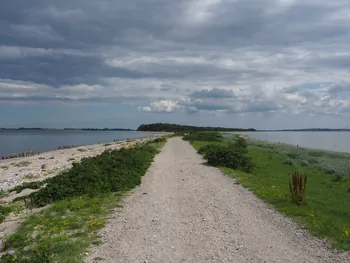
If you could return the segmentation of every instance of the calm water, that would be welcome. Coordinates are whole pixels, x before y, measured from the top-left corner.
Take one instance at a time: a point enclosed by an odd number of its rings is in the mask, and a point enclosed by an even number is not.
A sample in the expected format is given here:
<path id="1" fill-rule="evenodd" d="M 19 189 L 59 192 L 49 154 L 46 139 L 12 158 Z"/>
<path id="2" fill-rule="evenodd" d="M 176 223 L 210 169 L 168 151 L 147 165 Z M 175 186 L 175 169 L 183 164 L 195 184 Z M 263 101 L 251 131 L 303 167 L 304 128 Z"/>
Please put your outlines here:
<path id="1" fill-rule="evenodd" d="M 342 152 L 346 152 L 350 153 L 350 132 L 249 132 L 245 133 L 241 133 L 253 138 L 275 142 L 282 142 L 294 145 L 298 145 L 302 147 L 335 151 Z"/>
<path id="2" fill-rule="evenodd" d="M 122 131 L 0 131 L 0 157 L 14 153 L 18 153 L 28 151 L 39 151 L 41 152 L 45 151 L 56 150 L 58 146 L 86 145 L 109 142 L 114 140 L 120 140 L 130 138 L 138 138 L 150 135 L 151 133 L 144 132 Z"/>

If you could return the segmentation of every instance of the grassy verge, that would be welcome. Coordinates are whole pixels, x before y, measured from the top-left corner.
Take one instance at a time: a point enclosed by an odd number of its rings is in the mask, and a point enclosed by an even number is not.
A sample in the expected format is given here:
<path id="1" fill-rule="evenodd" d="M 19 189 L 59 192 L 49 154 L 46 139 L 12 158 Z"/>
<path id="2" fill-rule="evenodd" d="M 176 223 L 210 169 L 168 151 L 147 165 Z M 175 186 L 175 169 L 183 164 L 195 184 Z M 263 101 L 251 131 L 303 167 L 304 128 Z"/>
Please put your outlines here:
<path id="1" fill-rule="evenodd" d="M 4 248 L 8 251 L 12 250 L 16 253 L 9 253 L 2 256 L 0 263 L 14 262 L 23 263 L 65 262 L 70 263 L 83 262 L 84 254 L 90 245 L 99 243 L 98 230 L 104 226 L 106 218 L 118 204 L 122 193 L 134 187 L 141 182 L 141 178 L 145 173 L 156 154 L 164 144 L 165 140 L 156 141 L 120 151 L 107 151 L 98 156 L 84 159 L 80 164 L 76 164 L 72 169 L 46 181 L 47 185 L 36 193 L 31 194 L 35 206 L 42 207 L 49 201 L 50 205 L 30 216 L 23 222 L 17 232 L 6 239 Z"/>
<path id="2" fill-rule="evenodd" d="M 252 157 L 253 165 L 253 170 L 249 173 L 231 169 L 224 167 L 220 167 L 224 173 L 237 179 L 240 183 L 277 210 L 285 214 L 293 219 L 303 227 L 307 228 L 312 234 L 321 238 L 325 237 L 330 239 L 335 248 L 346 250 L 350 251 L 350 181 L 346 171 L 350 171 L 350 155 L 339 153 L 299 148 L 288 145 L 261 142 L 253 140 L 249 140 L 248 147 L 248 156 Z M 292 171 L 297 171 L 307 174 L 308 180 L 306 187 L 306 198 L 304 204 L 300 206 L 291 203 L 288 182 L 291 178 Z M 212 142 L 194 141 L 192 143 L 194 148 L 198 150 L 202 147 Z M 227 141 L 219 143 L 223 145 L 227 144 Z"/>

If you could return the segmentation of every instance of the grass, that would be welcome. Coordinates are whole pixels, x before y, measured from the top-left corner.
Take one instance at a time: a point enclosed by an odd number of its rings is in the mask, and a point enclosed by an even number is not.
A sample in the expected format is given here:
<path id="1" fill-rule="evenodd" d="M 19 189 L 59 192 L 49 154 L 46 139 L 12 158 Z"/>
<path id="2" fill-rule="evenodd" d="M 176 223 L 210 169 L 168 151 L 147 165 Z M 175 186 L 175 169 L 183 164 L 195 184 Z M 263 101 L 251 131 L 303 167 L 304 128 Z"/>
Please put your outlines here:
<path id="1" fill-rule="evenodd" d="M 0 192 L 0 198 L 6 197 L 9 193 L 8 191 L 1 189 Z"/>
<path id="2" fill-rule="evenodd" d="M 83 262 L 83 256 L 85 252 L 91 244 L 99 244 L 99 239 L 98 230 L 102 228 L 105 224 L 106 217 L 118 203 L 120 199 L 121 193 L 114 193 L 94 198 L 83 196 L 66 201 L 60 201 L 45 209 L 27 218 L 21 225 L 17 232 L 5 241 L 5 249 L 11 248 L 16 250 L 16 257 L 9 255 L 5 258 L 1 258 L 0 262 L 16 262 L 20 263 L 29 262 L 37 263 L 50 262 L 74 263 Z"/>
<path id="3" fill-rule="evenodd" d="M 42 180 L 44 181 L 25 182 L 21 185 L 18 185 L 10 189 L 9 192 L 16 191 L 18 193 L 19 193 L 23 190 L 28 188 L 29 189 L 40 189 L 46 182 L 46 180 Z"/>
<path id="4" fill-rule="evenodd" d="M 28 161 L 23 161 L 21 162 L 12 164 L 15 166 L 18 167 L 27 167 L 32 163 Z"/>
<path id="5" fill-rule="evenodd" d="M 11 208 L 7 206 L 3 205 L 0 205 L 0 223 L 2 223 L 5 219 L 11 212 Z"/>
<path id="6" fill-rule="evenodd" d="M 80 149 L 77 149 L 77 151 L 82 152 L 86 152 L 87 150 L 82 148 L 78 148 Z"/>
<path id="7" fill-rule="evenodd" d="M 107 146 L 105 147 L 110 146 L 113 144 L 109 143 L 105 143 L 104 146 Z"/>
<path id="8" fill-rule="evenodd" d="M 42 175 L 43 177 L 44 175 L 44 177 L 52 174 L 58 171 L 56 170 L 58 169 L 54 169 L 50 170 L 46 170 Z"/>
<path id="9" fill-rule="evenodd" d="M 2 165 L 4 166 L 0 166 L 1 169 L 7 170 L 9 167 L 9 166 Z"/>
<path id="10" fill-rule="evenodd" d="M 31 180 L 32 179 L 37 179 L 41 177 L 39 175 L 35 175 L 31 173 L 30 173 L 25 175 L 24 174 L 23 179 L 27 179 Z"/>
<path id="11" fill-rule="evenodd" d="M 299 148 L 288 145 L 265 143 L 250 140 L 248 148 L 248 156 L 252 157 L 254 165 L 253 173 L 248 173 L 223 167 L 220 168 L 226 175 L 237 178 L 240 183 L 266 202 L 271 205 L 278 211 L 290 217 L 302 226 L 307 228 L 314 236 L 329 238 L 335 248 L 346 250 L 350 251 L 350 181 L 346 175 L 339 181 L 334 181 L 334 175 L 327 173 L 327 168 L 338 165 L 337 169 L 346 170 L 350 164 L 344 161 L 350 159 L 350 154 L 314 150 Z M 289 189 L 289 183 L 293 170 L 307 175 L 308 179 L 305 195 L 305 203 L 299 206 L 292 204 Z M 197 150 L 201 147 L 211 142 L 203 142 L 195 141 L 191 144 Z M 285 164 L 288 160 L 292 160 L 294 165 Z"/>
<path id="12" fill-rule="evenodd" d="M 5 222 L 6 217 L 11 213 L 13 213 L 16 215 L 17 215 L 22 211 L 23 207 L 23 203 L 21 202 L 16 202 L 11 204 L 5 205 L 0 205 L 0 225 L 4 220 Z"/>
<path id="13" fill-rule="evenodd" d="M 74 263 L 83 262 L 85 251 L 92 245 L 100 244 L 98 230 L 104 227 L 106 218 L 115 207 L 119 206 L 119 200 L 123 193 L 140 183 L 138 177 L 144 175 L 153 158 L 166 141 L 162 140 L 139 146 L 141 148 L 124 150 L 119 154 L 107 151 L 98 157 L 86 158 L 83 164 L 88 166 L 89 170 L 84 170 L 81 163 L 75 165 L 80 169 L 74 168 L 61 174 L 60 180 L 46 179 L 47 186 L 34 195 L 44 196 L 48 198 L 60 191 L 64 191 L 65 195 L 59 195 L 51 205 L 26 218 L 16 233 L 8 237 L 5 242 L 5 249 L 16 250 L 14 255 L 6 254 L 0 259 L 1 263 L 15 262 L 22 263 L 47 263 L 51 262 Z M 78 187 L 79 185 L 74 183 L 74 177 L 68 176 L 70 170 L 72 176 L 79 170 L 80 185 L 96 187 L 106 187 L 108 181 L 102 181 L 101 173 L 114 179 L 118 179 L 114 174 L 122 174 L 123 170 L 132 170 L 137 180 L 126 177 L 114 181 L 116 191 L 106 191 L 92 192 L 86 187 L 88 195 L 80 193 L 67 191 L 63 188 L 69 183 Z M 98 171 L 96 176 L 97 181 L 90 181 L 90 175 L 95 175 L 94 171 Z M 119 167 L 112 166 L 119 163 L 124 164 Z M 129 167 L 133 164 L 137 164 L 141 167 Z M 16 190 L 28 188 L 23 185 Z M 133 174 L 125 174 L 131 177 Z"/>

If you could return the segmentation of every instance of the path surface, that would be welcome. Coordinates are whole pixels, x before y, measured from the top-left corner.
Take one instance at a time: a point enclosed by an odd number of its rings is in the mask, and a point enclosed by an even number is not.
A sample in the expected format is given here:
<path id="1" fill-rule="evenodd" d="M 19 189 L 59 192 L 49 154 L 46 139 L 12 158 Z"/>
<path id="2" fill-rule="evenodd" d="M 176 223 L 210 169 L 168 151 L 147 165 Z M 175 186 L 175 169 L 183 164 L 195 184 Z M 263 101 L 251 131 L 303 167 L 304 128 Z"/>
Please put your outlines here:
<path id="1" fill-rule="evenodd" d="M 265 204 L 239 185 L 234 184 L 233 180 L 223 175 L 218 169 L 204 165 L 204 161 L 189 144 L 178 138 L 173 138 L 168 141 L 143 179 L 143 183 L 126 198 L 124 207 L 114 213 L 102 233 L 104 243 L 98 247 L 93 248 L 85 261 L 94 263 L 99 258 L 102 262 L 145 263 L 154 263 L 187 262 L 191 263 L 214 262 L 293 262 L 297 263 L 308 262 L 350 262 L 348 254 L 336 254 L 330 250 L 324 242 L 311 237 L 304 231 L 297 228 L 290 220 L 268 208 Z"/>

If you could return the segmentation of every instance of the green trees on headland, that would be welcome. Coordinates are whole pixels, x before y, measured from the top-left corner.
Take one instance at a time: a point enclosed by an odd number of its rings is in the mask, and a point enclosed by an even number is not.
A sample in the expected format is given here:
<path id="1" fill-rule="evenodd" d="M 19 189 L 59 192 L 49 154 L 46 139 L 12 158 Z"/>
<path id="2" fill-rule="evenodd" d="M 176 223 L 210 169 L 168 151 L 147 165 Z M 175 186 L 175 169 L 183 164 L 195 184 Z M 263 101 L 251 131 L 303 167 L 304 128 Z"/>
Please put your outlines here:
<path id="1" fill-rule="evenodd" d="M 138 127 L 137 131 L 149 131 L 170 132 L 179 132 L 200 131 L 254 131 L 256 130 L 252 128 L 248 129 L 234 128 L 214 127 L 209 127 L 193 126 L 183 125 L 164 123 L 155 123 L 151 124 L 143 124 Z"/>

